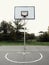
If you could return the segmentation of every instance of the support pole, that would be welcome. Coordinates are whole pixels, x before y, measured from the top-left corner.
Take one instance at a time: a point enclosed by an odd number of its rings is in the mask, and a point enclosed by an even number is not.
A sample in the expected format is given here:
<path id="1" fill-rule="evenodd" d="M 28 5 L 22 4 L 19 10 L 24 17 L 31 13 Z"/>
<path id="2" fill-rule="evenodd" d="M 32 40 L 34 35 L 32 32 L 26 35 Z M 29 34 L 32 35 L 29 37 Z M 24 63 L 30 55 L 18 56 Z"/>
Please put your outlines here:
<path id="1" fill-rule="evenodd" d="M 26 48 L 25 43 L 26 45 L 25 38 L 25 25 L 24 28 L 24 53 L 26 49 L 25 46 Z M 24 19 L 24 25 L 25 23 L 25 17 Z"/>

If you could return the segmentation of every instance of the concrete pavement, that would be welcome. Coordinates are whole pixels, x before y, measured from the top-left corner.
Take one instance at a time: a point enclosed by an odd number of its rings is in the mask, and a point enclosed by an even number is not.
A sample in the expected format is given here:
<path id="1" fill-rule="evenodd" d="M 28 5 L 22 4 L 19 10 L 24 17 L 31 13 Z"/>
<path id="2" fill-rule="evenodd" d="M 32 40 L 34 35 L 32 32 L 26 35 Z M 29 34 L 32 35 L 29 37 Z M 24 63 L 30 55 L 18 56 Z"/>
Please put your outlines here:
<path id="1" fill-rule="evenodd" d="M 26 49 L 24 53 L 24 47 L 22 46 L 0 46 L 0 65 L 49 65 L 49 46 L 26 46 Z"/>

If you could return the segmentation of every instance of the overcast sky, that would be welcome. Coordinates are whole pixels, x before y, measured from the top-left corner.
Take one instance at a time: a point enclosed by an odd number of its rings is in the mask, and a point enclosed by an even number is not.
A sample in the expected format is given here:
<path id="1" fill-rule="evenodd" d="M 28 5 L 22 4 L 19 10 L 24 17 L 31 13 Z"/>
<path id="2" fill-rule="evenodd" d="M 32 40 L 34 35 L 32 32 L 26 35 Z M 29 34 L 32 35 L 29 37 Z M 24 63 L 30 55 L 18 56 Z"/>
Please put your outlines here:
<path id="1" fill-rule="evenodd" d="M 15 20 L 14 19 L 14 6 L 35 6 L 35 20 L 30 20 L 28 21 L 26 20 L 27 25 L 26 25 L 28 29 L 28 32 L 32 33 L 36 33 L 36 34 L 40 31 L 47 31 L 49 24 L 49 0 L 0 0 L 0 21 L 4 20 L 9 21 Z"/>

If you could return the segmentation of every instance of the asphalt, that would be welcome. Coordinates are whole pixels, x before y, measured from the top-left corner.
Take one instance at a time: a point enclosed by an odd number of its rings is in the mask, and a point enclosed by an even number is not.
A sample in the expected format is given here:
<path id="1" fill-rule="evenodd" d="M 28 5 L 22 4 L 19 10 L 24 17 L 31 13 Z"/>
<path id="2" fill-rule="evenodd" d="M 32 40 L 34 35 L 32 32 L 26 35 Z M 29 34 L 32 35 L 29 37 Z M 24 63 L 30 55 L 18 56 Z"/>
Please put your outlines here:
<path id="1" fill-rule="evenodd" d="M 0 65 L 49 65 L 49 46 L 26 46 L 26 48 L 24 52 L 24 47 L 22 46 L 0 46 Z"/>

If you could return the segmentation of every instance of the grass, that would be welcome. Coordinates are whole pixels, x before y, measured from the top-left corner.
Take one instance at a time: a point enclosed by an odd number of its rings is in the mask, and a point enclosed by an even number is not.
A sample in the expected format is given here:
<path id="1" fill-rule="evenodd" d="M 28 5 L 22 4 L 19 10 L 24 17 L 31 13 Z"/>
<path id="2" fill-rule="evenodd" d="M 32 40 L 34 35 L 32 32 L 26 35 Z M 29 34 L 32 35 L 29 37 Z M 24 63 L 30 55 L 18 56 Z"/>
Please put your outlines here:
<path id="1" fill-rule="evenodd" d="M 49 46 L 49 42 L 41 42 L 33 41 L 29 41 L 25 43 L 27 44 L 25 45 L 36 45 L 45 46 Z M 24 45 L 24 42 L 12 42 L 0 41 L 0 46 L 5 45 Z"/>

